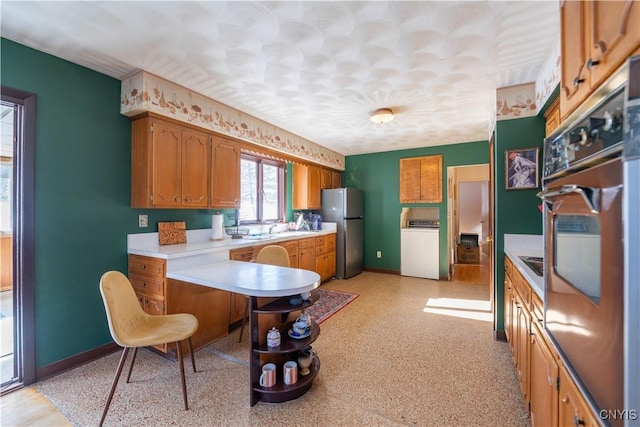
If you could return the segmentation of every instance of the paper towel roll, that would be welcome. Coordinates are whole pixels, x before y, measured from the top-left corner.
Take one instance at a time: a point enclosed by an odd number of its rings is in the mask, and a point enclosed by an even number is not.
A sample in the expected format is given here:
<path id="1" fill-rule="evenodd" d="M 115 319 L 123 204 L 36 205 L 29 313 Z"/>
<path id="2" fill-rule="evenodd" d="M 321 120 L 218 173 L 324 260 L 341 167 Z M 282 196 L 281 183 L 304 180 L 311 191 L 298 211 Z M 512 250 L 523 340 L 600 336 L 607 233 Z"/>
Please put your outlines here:
<path id="1" fill-rule="evenodd" d="M 224 239 L 223 234 L 223 215 L 221 214 L 214 214 L 216 215 L 212 215 L 212 231 L 211 240 L 222 240 Z"/>

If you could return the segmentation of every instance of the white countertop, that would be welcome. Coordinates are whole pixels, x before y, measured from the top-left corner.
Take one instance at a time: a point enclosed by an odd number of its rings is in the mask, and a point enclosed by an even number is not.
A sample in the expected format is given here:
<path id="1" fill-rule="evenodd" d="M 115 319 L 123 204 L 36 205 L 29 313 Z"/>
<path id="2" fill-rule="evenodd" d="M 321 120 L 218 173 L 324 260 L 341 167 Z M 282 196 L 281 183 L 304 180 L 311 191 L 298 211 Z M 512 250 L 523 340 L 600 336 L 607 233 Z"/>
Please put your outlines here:
<path id="1" fill-rule="evenodd" d="M 214 241 L 210 240 L 211 229 L 187 230 L 187 244 L 159 245 L 158 233 L 141 233 L 128 235 L 127 248 L 128 254 L 132 254 L 165 259 L 173 259 L 213 253 L 217 252 L 258 245 L 275 243 L 290 240 L 336 233 L 336 223 L 323 223 L 323 229 L 319 231 L 288 231 L 259 237 L 246 236 L 241 239 L 233 239 L 229 236 L 225 236 L 224 240 Z"/>
<path id="2" fill-rule="evenodd" d="M 200 285 L 256 297 L 279 297 L 295 295 L 315 289 L 320 285 L 320 277 L 317 273 L 307 270 L 239 261 L 225 260 L 166 273 L 168 278 L 179 280 Z"/>
<path id="3" fill-rule="evenodd" d="M 517 269 L 528 282 L 536 293 L 544 302 L 545 298 L 544 293 L 544 277 L 537 276 L 518 256 L 523 256 L 544 257 L 544 252 L 543 235 L 538 235 L 504 234 L 504 252 L 511 260 Z"/>

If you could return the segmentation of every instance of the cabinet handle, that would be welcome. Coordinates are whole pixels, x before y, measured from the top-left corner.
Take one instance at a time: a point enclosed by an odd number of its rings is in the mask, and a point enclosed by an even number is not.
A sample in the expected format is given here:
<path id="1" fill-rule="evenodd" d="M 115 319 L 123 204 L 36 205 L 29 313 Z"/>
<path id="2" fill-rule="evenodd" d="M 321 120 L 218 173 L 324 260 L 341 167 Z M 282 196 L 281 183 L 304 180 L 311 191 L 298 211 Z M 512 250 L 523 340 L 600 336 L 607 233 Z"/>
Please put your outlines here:
<path id="1" fill-rule="evenodd" d="M 586 65 L 589 70 L 593 67 L 599 65 L 600 61 L 598 60 L 594 60 L 590 58 L 589 58 Z"/>
<path id="2" fill-rule="evenodd" d="M 175 198 L 174 196 L 174 201 L 179 202 L 180 202 L 180 199 L 177 195 Z"/>
<path id="3" fill-rule="evenodd" d="M 191 198 L 187 197 L 186 196 L 185 201 L 190 203 L 191 202 Z"/>
<path id="4" fill-rule="evenodd" d="M 581 419 L 576 415 L 575 417 L 574 415 L 574 425 L 577 427 L 582 426 L 580 425 L 585 425 L 585 421 Z"/>
<path id="5" fill-rule="evenodd" d="M 576 77 L 573 82 L 573 84 L 574 88 L 578 88 L 578 86 L 582 83 L 584 83 L 585 79 L 581 79 L 578 77 Z"/>

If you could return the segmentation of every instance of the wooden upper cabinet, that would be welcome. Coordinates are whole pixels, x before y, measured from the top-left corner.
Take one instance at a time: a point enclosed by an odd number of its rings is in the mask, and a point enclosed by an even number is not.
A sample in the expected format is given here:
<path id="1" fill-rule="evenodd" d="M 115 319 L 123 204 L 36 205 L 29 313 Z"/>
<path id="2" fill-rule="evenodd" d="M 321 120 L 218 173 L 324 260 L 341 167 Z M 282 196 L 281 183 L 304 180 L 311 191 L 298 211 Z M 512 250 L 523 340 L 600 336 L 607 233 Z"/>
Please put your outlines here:
<path id="1" fill-rule="evenodd" d="M 180 128 L 165 124 L 150 122 L 151 129 L 150 129 L 152 140 L 151 153 L 153 166 L 151 170 L 152 176 L 151 185 L 152 191 L 151 206 L 172 206 L 179 207 L 182 203 L 181 199 L 182 193 L 182 161 L 181 157 L 182 149 L 182 132 Z"/>
<path id="2" fill-rule="evenodd" d="M 222 208 L 239 208 L 240 204 L 240 166 L 241 156 L 240 147 L 237 142 L 224 138 L 214 137 L 212 145 L 212 166 L 211 177 L 212 181 L 211 188 L 212 196 L 211 207 Z"/>
<path id="3" fill-rule="evenodd" d="M 556 98 L 547 110 L 544 115 L 546 125 L 545 126 L 545 136 L 549 136 L 560 124 L 559 98 Z"/>
<path id="4" fill-rule="evenodd" d="M 333 171 L 331 172 L 332 178 L 332 187 L 330 188 L 341 188 L 342 186 L 342 181 L 341 183 L 342 174 L 339 172 Z"/>
<path id="5" fill-rule="evenodd" d="M 590 15 L 591 37 L 589 41 L 589 58 L 587 63 L 589 67 L 589 59 L 591 59 L 590 79 L 592 88 L 598 86 L 634 52 L 640 45 L 640 2 L 631 0 L 625 1 L 593 1 L 589 3 Z"/>
<path id="6" fill-rule="evenodd" d="M 582 1 L 562 1 L 560 9 L 561 41 L 561 115 L 563 119 L 583 101 L 590 92 L 589 82 L 587 77 L 586 62 L 587 52 L 585 34 L 587 26 L 586 17 L 586 3 Z"/>
<path id="7" fill-rule="evenodd" d="M 435 156 L 430 156 L 400 159 L 400 203 L 442 203 L 442 155 Z"/>
<path id="8" fill-rule="evenodd" d="M 207 207 L 209 190 L 208 184 L 209 164 L 209 138 L 206 134 L 189 130 L 182 131 L 182 205 L 187 207 L 202 208 Z"/>
<path id="9" fill-rule="evenodd" d="M 321 169 L 321 184 L 320 186 L 321 190 L 324 189 L 328 189 L 333 188 L 332 183 L 332 173 L 330 170 L 326 169 Z"/>
<path id="10" fill-rule="evenodd" d="M 136 208 L 165 208 L 206 207 L 208 200 L 208 137 L 206 133 L 197 131 L 150 117 L 132 121 L 132 150 L 131 207 Z"/>
<path id="11" fill-rule="evenodd" d="M 321 205 L 321 169 L 315 166 L 295 164 L 293 166 L 293 209 L 303 209 L 305 210 L 320 209 Z"/>
<path id="12" fill-rule="evenodd" d="M 568 1 L 562 1 L 560 12 L 561 34 L 561 79 L 560 112 L 563 120 L 570 114 L 622 64 L 640 45 L 640 2 L 631 0 L 623 1 Z"/>

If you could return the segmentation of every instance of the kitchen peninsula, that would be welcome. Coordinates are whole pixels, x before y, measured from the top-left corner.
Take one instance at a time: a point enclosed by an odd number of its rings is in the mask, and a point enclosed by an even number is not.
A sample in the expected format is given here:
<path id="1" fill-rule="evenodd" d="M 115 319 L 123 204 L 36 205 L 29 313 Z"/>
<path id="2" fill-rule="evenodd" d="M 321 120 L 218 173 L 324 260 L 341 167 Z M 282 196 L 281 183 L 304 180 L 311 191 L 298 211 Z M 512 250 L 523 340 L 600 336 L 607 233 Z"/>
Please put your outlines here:
<path id="1" fill-rule="evenodd" d="M 193 338 L 194 348 L 200 348 L 228 334 L 228 328 L 234 318 L 231 312 L 231 303 L 236 295 L 249 296 L 251 310 L 250 321 L 251 340 L 250 361 L 251 406 L 261 400 L 276 402 L 292 399 L 306 393 L 319 369 L 319 361 L 317 357 L 311 368 L 312 373 L 293 386 L 287 386 L 283 389 L 265 390 L 258 385 L 262 357 L 281 359 L 311 343 L 319 335 L 319 327 L 313 322 L 310 336 L 303 340 L 289 340 L 286 336 L 277 351 L 263 351 L 264 332 L 274 325 L 284 331 L 288 324 L 287 318 L 289 313 L 301 310 L 313 304 L 318 298 L 315 293 L 311 293 L 311 299 L 293 307 L 285 297 L 313 291 L 321 284 L 321 276 L 315 272 L 299 268 L 290 268 L 231 260 L 231 251 L 236 249 L 285 243 L 288 251 L 292 250 L 292 243 L 302 239 L 322 239 L 336 232 L 331 223 L 325 223 L 321 232 L 286 232 L 270 235 L 257 236 L 253 239 L 227 239 L 220 241 L 209 241 L 211 229 L 187 231 L 187 243 L 159 246 L 157 233 L 128 235 L 129 276 L 143 308 L 153 314 L 168 314 L 180 312 L 188 312 L 194 314 L 200 322 L 200 328 Z M 175 350 L 166 344 L 156 349 L 174 358 Z M 258 314 L 267 321 L 259 323 Z"/>

